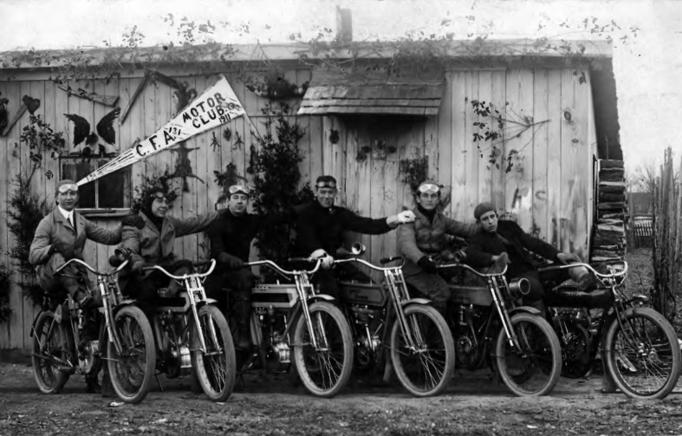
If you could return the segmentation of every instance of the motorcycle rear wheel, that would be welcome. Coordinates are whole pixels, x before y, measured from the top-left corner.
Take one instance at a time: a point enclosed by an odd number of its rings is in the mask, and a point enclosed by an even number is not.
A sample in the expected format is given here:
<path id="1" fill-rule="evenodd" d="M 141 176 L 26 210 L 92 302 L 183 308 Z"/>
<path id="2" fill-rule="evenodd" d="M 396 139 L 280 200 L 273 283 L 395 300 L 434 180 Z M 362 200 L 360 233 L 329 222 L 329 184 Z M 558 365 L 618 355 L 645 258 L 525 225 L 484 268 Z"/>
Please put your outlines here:
<path id="1" fill-rule="evenodd" d="M 222 313 L 215 305 L 204 305 L 198 309 L 199 313 L 200 327 L 192 322 L 191 335 L 191 359 L 196 377 L 203 391 L 211 400 L 219 402 L 225 401 L 231 394 L 234 388 L 236 377 L 236 358 L 233 340 L 227 321 Z M 205 340 L 206 352 L 202 352 L 198 329 L 201 328 Z"/>
<path id="2" fill-rule="evenodd" d="M 629 397 L 640 399 L 661 399 L 668 395 L 675 386 L 679 375 L 682 356 L 674 328 L 661 314 L 652 308 L 630 308 L 621 315 L 621 324 L 616 317 L 608 328 L 605 338 L 606 367 L 617 386 Z"/>
<path id="3" fill-rule="evenodd" d="M 67 328 L 63 324 L 54 321 L 54 313 L 50 311 L 45 311 L 40 313 L 34 325 L 33 333 L 32 362 L 34 377 L 39 389 L 42 393 L 51 394 L 59 393 L 69 378 L 69 372 L 65 370 L 66 362 L 72 362 L 75 351 L 73 345 L 73 341 Z M 64 366 L 58 362 L 65 362 Z"/>
<path id="4" fill-rule="evenodd" d="M 117 352 L 116 345 L 107 339 L 106 343 L 107 351 L 107 367 L 113 388 L 118 397 L 125 402 L 134 404 L 142 401 L 149 390 L 154 376 L 156 364 L 156 355 L 154 337 L 151 326 L 147 318 L 140 308 L 133 306 L 124 306 L 114 313 L 114 328 L 120 341 L 121 353 Z"/>
<path id="5" fill-rule="evenodd" d="M 335 395 L 346 385 L 351 373 L 354 354 L 351 330 L 342 312 L 335 306 L 327 302 L 315 302 L 308 307 L 318 348 L 313 348 L 310 332 L 304 316 L 299 316 L 294 327 L 293 351 L 294 361 L 301 382 L 312 394 L 323 397 L 331 397 Z"/>
<path id="6" fill-rule="evenodd" d="M 391 358 L 396 375 L 403 386 L 414 396 L 423 397 L 437 394 L 443 391 L 451 379 L 454 371 L 455 359 L 454 341 L 447 323 L 440 313 L 432 307 L 414 304 L 404 308 L 407 327 L 415 343 L 415 349 L 410 348 L 397 320 L 394 322 L 390 338 Z"/>
<path id="7" fill-rule="evenodd" d="M 538 315 L 522 312 L 511 316 L 511 324 L 518 338 L 519 348 L 510 345 L 505 332 L 502 328 L 498 335 L 495 348 L 495 363 L 500 376 L 507 387 L 515 394 L 521 396 L 539 396 L 548 394 L 555 386 L 561 373 L 562 359 L 560 344 L 555 332 L 547 321 Z"/>

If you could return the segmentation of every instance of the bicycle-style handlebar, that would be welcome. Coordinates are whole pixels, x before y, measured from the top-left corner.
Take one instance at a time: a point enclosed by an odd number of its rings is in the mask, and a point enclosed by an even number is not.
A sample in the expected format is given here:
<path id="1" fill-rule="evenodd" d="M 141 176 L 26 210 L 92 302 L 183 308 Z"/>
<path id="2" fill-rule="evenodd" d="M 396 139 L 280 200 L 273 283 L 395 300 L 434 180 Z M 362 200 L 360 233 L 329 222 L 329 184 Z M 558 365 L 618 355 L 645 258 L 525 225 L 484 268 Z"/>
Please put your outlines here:
<path id="1" fill-rule="evenodd" d="M 273 261 L 269 260 L 262 260 L 243 263 L 244 267 L 250 266 L 254 266 L 265 265 L 284 275 L 289 276 L 297 275 L 305 272 L 308 274 L 313 274 L 320 268 L 321 264 L 321 259 L 297 258 L 289 258 L 288 261 L 293 262 L 300 262 L 304 261 L 309 262 L 316 262 L 315 267 L 311 270 L 287 270 L 281 267 Z"/>
<path id="2" fill-rule="evenodd" d="M 75 263 L 83 266 L 95 275 L 105 277 L 109 277 L 115 275 L 121 271 L 128 264 L 128 260 L 126 260 L 113 270 L 107 273 L 101 272 L 96 270 L 87 263 L 80 259 L 72 258 L 60 266 L 55 272 L 57 274 L 59 273 L 70 264 Z"/>
<path id="3" fill-rule="evenodd" d="M 179 276 L 171 273 L 159 265 L 155 265 L 143 268 L 144 271 L 156 270 L 160 271 L 170 278 L 177 280 L 183 280 L 191 277 L 195 277 L 202 278 L 210 275 L 213 271 L 216 265 L 215 259 L 211 259 L 209 268 L 206 272 L 202 273 L 190 273 Z M 206 262 L 202 262 L 194 265 L 199 265 L 206 264 Z"/>
<path id="4" fill-rule="evenodd" d="M 452 263 L 450 264 L 443 264 L 437 265 L 437 269 L 442 269 L 458 267 L 466 269 L 480 277 L 486 278 L 491 277 L 500 276 L 506 274 L 509 265 L 505 265 L 503 269 L 499 271 L 491 273 L 485 273 L 481 272 L 466 264 L 460 263 Z"/>
<path id="5" fill-rule="evenodd" d="M 381 263 L 385 263 L 392 262 L 398 260 L 404 261 L 399 265 L 387 267 L 383 266 L 377 266 L 365 260 L 358 257 L 350 257 L 346 259 L 334 259 L 334 264 L 340 263 L 357 262 L 362 264 L 371 269 L 378 271 L 383 271 L 390 270 L 398 268 L 402 268 L 403 264 L 405 263 L 405 259 L 399 256 L 394 257 L 384 258 L 380 260 Z"/>
<path id="6" fill-rule="evenodd" d="M 588 269 L 594 276 L 600 279 L 604 279 L 620 277 L 624 276 L 628 270 L 628 265 L 626 261 L 618 262 L 623 265 L 623 269 L 618 271 L 611 269 L 609 273 L 601 273 L 597 271 L 590 265 L 586 263 L 580 262 L 568 264 L 556 265 L 549 266 L 537 269 L 539 271 L 549 271 L 565 269 L 569 269 L 579 267 L 584 267 Z"/>

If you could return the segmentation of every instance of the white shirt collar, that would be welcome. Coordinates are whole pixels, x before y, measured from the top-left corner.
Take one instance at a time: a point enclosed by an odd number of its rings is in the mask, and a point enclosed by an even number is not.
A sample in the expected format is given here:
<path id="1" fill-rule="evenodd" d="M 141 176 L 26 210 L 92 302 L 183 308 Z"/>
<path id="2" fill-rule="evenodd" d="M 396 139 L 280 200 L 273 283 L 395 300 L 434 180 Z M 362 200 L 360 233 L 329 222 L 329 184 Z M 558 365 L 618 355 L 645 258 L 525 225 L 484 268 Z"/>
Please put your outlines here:
<path id="1" fill-rule="evenodd" d="M 72 216 L 74 211 L 73 210 L 69 211 L 68 211 L 64 209 L 60 206 L 58 204 L 58 208 L 63 217 L 68 221 L 69 221 Z"/>

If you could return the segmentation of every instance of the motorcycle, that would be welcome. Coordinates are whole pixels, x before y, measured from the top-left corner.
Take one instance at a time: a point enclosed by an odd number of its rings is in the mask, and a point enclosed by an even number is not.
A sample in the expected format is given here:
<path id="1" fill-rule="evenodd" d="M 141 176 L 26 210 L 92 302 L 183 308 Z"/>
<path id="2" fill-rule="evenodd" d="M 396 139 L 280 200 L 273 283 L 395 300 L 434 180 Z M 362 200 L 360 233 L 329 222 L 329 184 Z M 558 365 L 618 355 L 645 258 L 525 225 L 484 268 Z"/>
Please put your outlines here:
<path id="1" fill-rule="evenodd" d="M 71 259 L 63 264 L 55 273 L 61 273 L 68 265 L 75 264 L 85 267 L 97 277 L 97 288 L 102 299 L 102 305 L 95 314 L 96 327 L 99 332 L 98 339 L 86 340 L 81 336 L 85 315 L 84 310 L 78 307 L 69 294 L 62 305 L 47 296 L 44 307 L 34 320 L 31 330 L 33 339 L 32 360 L 34 377 L 41 393 L 59 393 L 71 375 L 77 373 L 96 376 L 105 360 L 113 389 L 120 399 L 129 403 L 139 403 L 147 394 L 154 372 L 155 363 L 154 338 L 149 321 L 140 308 L 136 307 L 133 300 L 124 299 L 118 285 L 117 275 L 127 265 L 126 261 L 110 273 L 99 272 L 80 259 Z"/>
<path id="2" fill-rule="evenodd" d="M 231 394 L 235 385 L 236 369 L 235 352 L 231 333 L 226 319 L 219 309 L 214 305 L 215 301 L 206 297 L 203 281 L 215 268 L 216 260 L 211 260 L 208 268 L 203 274 L 196 271 L 181 275 L 175 275 L 158 265 L 143 268 L 143 270 L 158 270 L 182 286 L 182 290 L 177 297 L 160 296 L 155 306 L 151 319 L 157 346 L 157 369 L 164 373 L 169 379 L 193 373 L 204 393 L 213 401 L 225 401 Z M 195 269 L 205 264 L 194 264 Z"/>
<path id="3" fill-rule="evenodd" d="M 317 293 L 309 279 L 320 267 L 319 259 L 312 270 L 286 270 L 271 260 L 261 260 L 243 264 L 247 266 L 267 266 L 287 279 L 287 283 L 268 283 L 256 285 L 251 291 L 252 313 L 250 323 L 251 340 L 254 345 L 254 351 L 242 367 L 241 372 L 254 368 L 259 362 L 265 371 L 287 373 L 294 369 L 306 389 L 313 394 L 322 397 L 333 397 L 346 385 L 351 373 L 353 358 L 352 338 L 350 328 L 342 312 L 332 303 L 334 299 L 329 295 Z M 295 262 L 310 261 L 307 259 L 288 259 Z"/>
<path id="4" fill-rule="evenodd" d="M 380 267 L 357 257 L 365 251 L 363 244 L 354 244 L 348 257 L 334 260 L 334 264 L 356 263 L 383 273 L 384 279 L 382 283 L 341 280 L 339 302 L 350 321 L 355 347 L 355 366 L 360 371 L 382 370 L 388 379 L 389 360 L 402 386 L 412 394 L 419 397 L 434 395 L 443 391 L 452 377 L 455 361 L 455 353 L 452 335 L 446 321 L 438 311 L 430 305 L 429 300 L 422 298 L 411 298 L 402 271 L 404 260 L 401 256 L 381 259 L 383 265 L 400 261 L 398 265 Z"/>
<path id="5" fill-rule="evenodd" d="M 597 289 L 591 292 L 583 292 L 570 285 L 559 285 L 546 293 L 546 303 L 549 307 L 548 315 L 559 336 L 567 363 L 564 370 L 572 375 L 581 376 L 588 372 L 601 348 L 602 360 L 606 372 L 605 376 L 629 397 L 640 399 L 661 399 L 668 395 L 675 386 L 682 366 L 680 348 L 675 330 L 664 316 L 648 306 L 648 298 L 640 294 L 629 295 L 625 293 L 624 281 L 627 276 L 628 266 L 626 262 L 605 266 L 606 272 L 599 272 L 587 263 L 577 263 L 539 268 L 540 273 L 580 267 L 586 268 L 597 281 Z M 593 311 L 598 315 L 590 316 Z"/>
<path id="6" fill-rule="evenodd" d="M 485 285 L 472 285 L 450 282 L 451 298 L 448 308 L 448 317 L 455 341 L 456 367 L 474 370 L 490 365 L 498 374 L 507 387 L 515 394 L 521 396 L 537 396 L 549 394 L 558 381 L 562 364 L 561 349 L 557 335 L 538 309 L 517 304 L 517 300 L 530 291 L 530 284 L 527 279 L 516 279 L 508 282 L 505 276 L 507 265 L 500 272 L 482 273 L 462 263 L 440 264 L 438 270 L 471 274 L 484 281 Z"/>

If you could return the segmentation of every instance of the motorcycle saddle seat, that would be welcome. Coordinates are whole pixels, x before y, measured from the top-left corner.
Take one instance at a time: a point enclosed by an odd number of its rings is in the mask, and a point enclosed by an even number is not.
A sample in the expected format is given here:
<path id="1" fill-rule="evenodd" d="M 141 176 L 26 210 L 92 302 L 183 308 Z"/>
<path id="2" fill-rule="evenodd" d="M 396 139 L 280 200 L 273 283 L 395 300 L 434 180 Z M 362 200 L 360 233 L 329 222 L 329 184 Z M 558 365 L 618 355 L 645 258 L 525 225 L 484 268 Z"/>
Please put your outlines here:
<path id="1" fill-rule="evenodd" d="M 613 302 L 613 296 L 610 289 L 597 289 L 590 292 L 579 291 L 575 285 L 569 284 L 561 284 L 545 293 L 545 303 L 550 306 L 588 308 L 604 308 L 610 306 Z"/>

